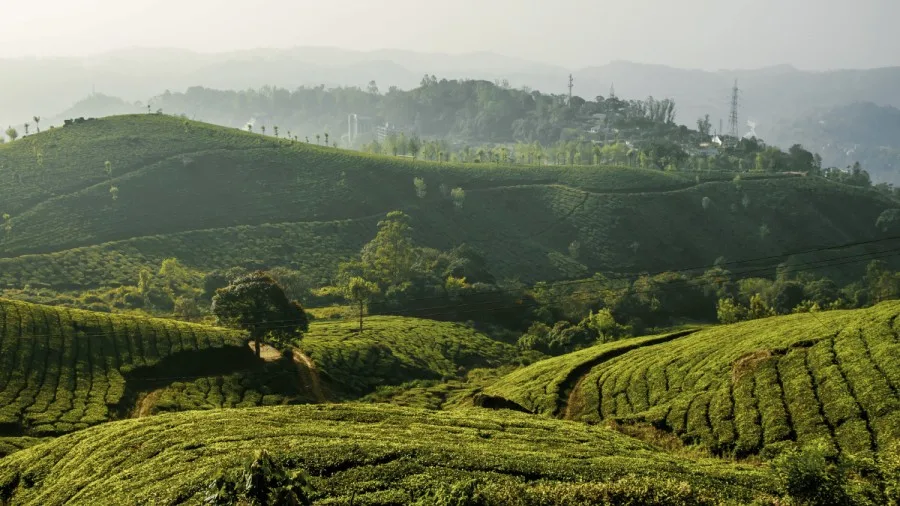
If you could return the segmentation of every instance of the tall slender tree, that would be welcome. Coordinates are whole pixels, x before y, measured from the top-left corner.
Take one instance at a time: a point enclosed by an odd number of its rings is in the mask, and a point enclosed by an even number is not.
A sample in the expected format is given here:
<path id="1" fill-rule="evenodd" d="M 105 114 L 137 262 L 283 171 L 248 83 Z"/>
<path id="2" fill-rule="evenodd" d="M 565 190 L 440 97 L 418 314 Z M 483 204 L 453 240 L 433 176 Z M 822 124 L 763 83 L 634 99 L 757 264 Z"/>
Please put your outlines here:
<path id="1" fill-rule="evenodd" d="M 355 276 L 350 279 L 345 290 L 347 298 L 357 307 L 359 322 L 359 332 L 363 332 L 363 317 L 365 313 L 366 306 L 374 295 L 378 293 L 379 289 L 378 285 L 372 282 L 368 281 L 361 277 Z"/>
<path id="2" fill-rule="evenodd" d="M 40 132 L 39 124 L 41 120 L 41 117 L 38 116 L 34 116 L 33 119 L 34 122 L 36 127 L 37 133 L 41 133 Z"/>

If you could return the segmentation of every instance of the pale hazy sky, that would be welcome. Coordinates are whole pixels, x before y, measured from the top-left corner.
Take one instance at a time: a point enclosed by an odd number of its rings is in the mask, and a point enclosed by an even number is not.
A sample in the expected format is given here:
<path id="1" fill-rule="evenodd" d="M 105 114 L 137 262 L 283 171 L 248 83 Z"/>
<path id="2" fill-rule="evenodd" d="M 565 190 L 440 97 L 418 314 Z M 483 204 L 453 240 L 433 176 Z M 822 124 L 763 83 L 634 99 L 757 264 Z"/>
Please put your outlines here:
<path id="1" fill-rule="evenodd" d="M 896 26 L 900 17 L 900 0 L 585 0 L 63 0 L 0 0 L 0 57 L 81 55 L 128 47 L 180 47 L 204 52 L 250 48 L 313 45 L 365 50 L 389 48 L 445 52 L 488 51 L 576 68 L 623 60 L 707 69 L 756 67 L 786 63 L 805 69 L 860 68 L 900 65 L 900 37 Z"/>

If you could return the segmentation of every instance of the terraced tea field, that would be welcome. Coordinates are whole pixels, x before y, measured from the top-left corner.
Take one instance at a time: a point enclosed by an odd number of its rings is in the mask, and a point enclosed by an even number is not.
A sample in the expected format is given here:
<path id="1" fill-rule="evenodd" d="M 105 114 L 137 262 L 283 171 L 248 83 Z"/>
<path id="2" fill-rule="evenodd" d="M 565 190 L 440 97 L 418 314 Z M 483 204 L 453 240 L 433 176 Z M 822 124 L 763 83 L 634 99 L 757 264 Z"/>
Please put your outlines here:
<path id="1" fill-rule="evenodd" d="M 722 453 L 753 454 L 790 442 L 827 441 L 833 451 L 871 460 L 900 437 L 900 399 L 897 388 L 900 383 L 900 341 L 894 323 L 900 311 L 900 302 L 887 302 L 870 309 L 794 315 L 712 328 L 674 339 L 645 340 L 624 353 L 611 355 L 609 345 L 535 364 L 499 381 L 487 392 L 517 402 L 529 410 L 584 421 L 618 420 L 644 421 Z"/>
<path id="2" fill-rule="evenodd" d="M 292 406 L 178 413 L 100 425 L 0 459 L 0 499 L 23 505 L 162 504 L 201 504 L 207 485 L 221 469 L 236 468 L 261 449 L 266 449 L 291 469 L 304 469 L 311 477 L 314 504 L 352 504 L 371 505 L 408 504 L 427 500 L 430 492 L 463 487 L 472 480 L 485 504 L 702 504 L 745 503 L 777 493 L 776 485 L 766 468 L 726 463 L 715 459 L 688 459 L 665 454 L 633 439 L 604 428 L 513 413 L 473 409 L 441 412 L 377 405 Z"/>
<path id="3" fill-rule="evenodd" d="M 408 381 L 456 377 L 474 367 L 501 365 L 515 359 L 516 348 L 498 342 L 462 325 L 400 317 L 374 317 L 366 320 L 366 331 L 358 335 L 353 322 L 315 322 L 301 344 L 314 361 L 307 365 L 301 358 L 266 361 L 255 359 L 242 332 L 166 320 L 115 315 L 0 300 L 0 436 L 58 435 L 121 417 L 142 416 L 168 411 L 246 407 L 357 398 L 382 385 L 397 385 Z M 314 391 L 309 374 L 321 375 L 325 392 Z"/>
<path id="4" fill-rule="evenodd" d="M 221 351 L 213 356 L 244 355 L 244 338 L 236 332 L 165 320 L 118 316 L 0 300 L 0 434 L 11 436 L 65 433 L 107 421 L 116 416 L 126 392 L 126 377 L 153 370 L 162 360 L 196 352 Z"/>

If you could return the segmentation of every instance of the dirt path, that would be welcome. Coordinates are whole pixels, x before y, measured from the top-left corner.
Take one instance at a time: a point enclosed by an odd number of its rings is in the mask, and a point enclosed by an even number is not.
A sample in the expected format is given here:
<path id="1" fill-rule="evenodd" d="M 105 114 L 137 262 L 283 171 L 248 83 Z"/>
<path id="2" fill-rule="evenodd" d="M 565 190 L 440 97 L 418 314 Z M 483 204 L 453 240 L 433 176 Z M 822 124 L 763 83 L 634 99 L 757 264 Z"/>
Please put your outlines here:
<path id="1" fill-rule="evenodd" d="M 559 387 L 560 396 L 557 400 L 557 405 L 553 414 L 557 417 L 562 417 L 566 419 L 571 419 L 585 406 L 585 400 L 581 391 L 581 386 L 590 372 L 595 366 L 636 349 L 660 344 L 691 335 L 701 329 L 690 329 L 683 331 L 677 332 L 641 342 L 608 351 L 581 364 L 570 371 Z"/>
<path id="2" fill-rule="evenodd" d="M 132 418 L 139 418 L 146 417 L 151 415 L 153 406 L 159 401 L 164 389 L 158 389 L 146 393 L 142 393 L 139 397 L 134 410 L 132 414 Z"/>
<path id="3" fill-rule="evenodd" d="M 281 359 L 282 353 L 275 348 L 270 345 L 266 344 L 262 344 L 261 349 L 260 358 L 267 362 L 275 362 Z M 248 347 L 255 353 L 255 342 L 251 341 L 248 343 Z"/>
<path id="4" fill-rule="evenodd" d="M 298 349 L 293 349 L 293 358 L 300 374 L 301 378 L 308 379 L 308 384 L 317 403 L 323 403 L 328 402 L 321 387 L 320 378 L 316 367 L 312 360 Z"/>
<path id="5" fill-rule="evenodd" d="M 301 385 L 312 393 L 313 397 L 317 403 L 324 403 L 328 401 L 322 389 L 320 378 L 316 367 L 313 361 L 299 350 L 295 348 L 292 351 L 292 357 L 296 367 Z M 261 358 L 268 362 L 275 362 L 282 359 L 282 353 L 273 347 L 267 344 L 261 344 Z M 251 341 L 247 344 L 255 353 L 255 343 Z"/>

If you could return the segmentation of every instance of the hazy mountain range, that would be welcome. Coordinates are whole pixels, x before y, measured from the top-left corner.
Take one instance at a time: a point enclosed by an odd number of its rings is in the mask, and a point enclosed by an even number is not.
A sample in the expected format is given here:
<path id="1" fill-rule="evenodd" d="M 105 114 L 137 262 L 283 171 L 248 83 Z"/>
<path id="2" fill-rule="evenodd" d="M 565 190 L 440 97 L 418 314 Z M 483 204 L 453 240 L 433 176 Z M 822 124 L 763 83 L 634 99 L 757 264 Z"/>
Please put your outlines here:
<path id="1" fill-rule="evenodd" d="M 405 89 L 417 86 L 424 74 L 450 78 L 507 79 L 513 87 L 526 86 L 546 92 L 567 94 L 568 74 L 574 75 L 574 94 L 586 97 L 607 96 L 613 86 L 617 95 L 624 98 L 666 97 L 676 99 L 677 121 L 692 126 L 703 114 L 709 114 L 715 130 L 722 120 L 725 130 L 735 79 L 739 88 L 739 110 L 741 133 L 749 131 L 748 120 L 756 124 L 755 131 L 768 142 L 786 147 L 796 142 L 809 143 L 810 149 L 822 151 L 827 164 L 845 164 L 859 148 L 847 155 L 844 144 L 864 146 L 862 151 L 900 148 L 900 136 L 884 131 L 873 137 L 871 129 L 859 128 L 834 139 L 811 118 L 831 114 L 833 124 L 851 124 L 835 118 L 846 114 L 857 122 L 868 122 L 866 111 L 891 115 L 891 108 L 900 107 L 900 67 L 867 70 L 803 71 L 787 65 L 749 70 L 722 70 L 713 72 L 627 62 L 577 69 L 571 69 L 483 52 L 454 55 L 392 50 L 363 52 L 321 47 L 303 47 L 291 49 L 260 49 L 207 55 L 179 49 L 127 49 L 86 58 L 0 60 L 0 75 L 4 76 L 0 100 L 0 124 L 20 125 L 35 115 L 53 118 L 93 91 L 121 98 L 128 102 L 145 101 L 167 89 L 175 91 L 194 86 L 228 89 L 240 89 L 270 85 L 292 88 L 303 85 L 364 86 L 374 79 L 383 91 L 392 85 Z M 872 107 L 860 109 L 851 105 L 868 102 Z M 879 167 L 872 167 L 874 173 L 883 172 Z M 826 147 L 839 141 L 841 147 Z"/>

